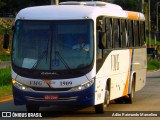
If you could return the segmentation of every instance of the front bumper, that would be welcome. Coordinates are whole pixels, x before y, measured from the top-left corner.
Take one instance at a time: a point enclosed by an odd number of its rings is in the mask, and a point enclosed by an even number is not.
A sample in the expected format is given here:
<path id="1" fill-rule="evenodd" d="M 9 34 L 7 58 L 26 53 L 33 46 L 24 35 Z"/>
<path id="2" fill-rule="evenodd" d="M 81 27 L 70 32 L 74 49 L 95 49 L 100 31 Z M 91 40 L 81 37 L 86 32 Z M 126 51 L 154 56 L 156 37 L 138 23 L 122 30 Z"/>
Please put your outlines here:
<path id="1" fill-rule="evenodd" d="M 81 91 L 69 92 L 66 91 L 62 92 L 56 92 L 54 91 L 53 93 L 49 91 L 50 92 L 44 91 L 38 91 L 32 92 L 24 91 L 19 89 L 13 85 L 13 93 L 14 101 L 15 105 L 23 105 L 28 104 L 32 105 L 32 104 L 41 106 L 58 105 L 58 104 L 63 105 L 83 105 L 90 106 L 94 105 L 94 100 L 95 96 L 94 95 L 95 89 L 95 85 L 93 84 L 88 88 L 86 89 Z M 45 99 L 45 95 L 58 96 L 58 99 L 54 100 L 51 100 Z"/>

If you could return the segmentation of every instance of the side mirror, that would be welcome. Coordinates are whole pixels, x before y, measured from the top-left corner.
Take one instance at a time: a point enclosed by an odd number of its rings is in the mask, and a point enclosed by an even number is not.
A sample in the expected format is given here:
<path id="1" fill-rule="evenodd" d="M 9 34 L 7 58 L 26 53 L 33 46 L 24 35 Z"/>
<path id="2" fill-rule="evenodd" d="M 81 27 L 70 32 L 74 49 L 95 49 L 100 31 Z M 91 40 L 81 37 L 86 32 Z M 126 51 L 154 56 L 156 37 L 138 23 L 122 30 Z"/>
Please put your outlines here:
<path id="1" fill-rule="evenodd" d="M 15 26 L 12 26 L 12 31 L 15 31 Z"/>
<path id="2" fill-rule="evenodd" d="M 4 49 L 8 49 L 9 45 L 9 35 L 10 34 L 6 33 L 4 35 L 3 47 Z"/>
<path id="3" fill-rule="evenodd" d="M 100 32 L 105 32 L 106 30 L 105 26 L 106 20 L 105 22 L 105 17 L 100 17 L 97 21 L 97 31 Z"/>

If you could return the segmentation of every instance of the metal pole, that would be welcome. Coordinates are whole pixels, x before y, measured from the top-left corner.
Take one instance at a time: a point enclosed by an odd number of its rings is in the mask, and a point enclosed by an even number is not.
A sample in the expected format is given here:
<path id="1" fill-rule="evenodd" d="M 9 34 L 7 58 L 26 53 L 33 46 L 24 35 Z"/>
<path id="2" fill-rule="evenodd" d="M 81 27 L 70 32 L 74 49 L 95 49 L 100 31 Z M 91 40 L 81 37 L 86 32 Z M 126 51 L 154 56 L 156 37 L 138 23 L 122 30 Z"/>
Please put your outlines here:
<path id="1" fill-rule="evenodd" d="M 144 0 L 138 0 L 140 5 L 139 9 L 140 10 L 138 11 L 143 13 L 144 11 L 143 10 L 144 4 Z"/>
<path id="2" fill-rule="evenodd" d="M 150 20 L 150 0 L 148 0 L 148 5 L 149 9 L 148 7 L 149 11 L 149 17 L 148 20 L 149 18 L 148 23 L 149 36 L 149 48 L 151 48 L 151 33 Z"/>
<path id="3" fill-rule="evenodd" d="M 156 11 L 157 23 L 155 35 L 155 51 L 157 48 L 157 36 L 159 29 L 159 23 L 158 25 L 159 20 L 158 17 L 159 19 L 158 15 L 159 17 L 158 13 L 158 9 L 159 5 L 160 2 L 157 2 L 156 5 Z"/>
<path id="4" fill-rule="evenodd" d="M 59 4 L 59 0 L 51 0 L 51 5 L 58 5 Z"/>
<path id="5" fill-rule="evenodd" d="M 160 2 L 157 2 L 157 12 L 156 10 L 157 18 L 157 33 L 159 31 L 159 27 L 158 29 L 159 26 L 158 21 L 159 23 L 159 19 L 158 15 L 159 17 L 158 13 L 159 9 L 158 11 L 159 4 Z"/>
<path id="6" fill-rule="evenodd" d="M 59 0 L 55 0 L 55 5 L 59 5 Z"/>
<path id="7" fill-rule="evenodd" d="M 55 4 L 54 3 L 54 0 L 51 0 L 51 5 Z"/>
<path id="8" fill-rule="evenodd" d="M 144 10 L 144 0 L 141 0 L 141 6 L 142 4 L 141 11 L 143 14 Z"/>

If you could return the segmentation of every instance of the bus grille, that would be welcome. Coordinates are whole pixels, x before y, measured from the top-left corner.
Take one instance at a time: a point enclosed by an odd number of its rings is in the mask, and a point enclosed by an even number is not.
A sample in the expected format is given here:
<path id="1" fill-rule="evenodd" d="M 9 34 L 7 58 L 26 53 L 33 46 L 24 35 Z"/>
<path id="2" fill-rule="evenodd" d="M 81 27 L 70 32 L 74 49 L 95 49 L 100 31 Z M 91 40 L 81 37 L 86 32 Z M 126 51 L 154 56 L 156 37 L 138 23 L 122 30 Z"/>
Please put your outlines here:
<path id="1" fill-rule="evenodd" d="M 32 87 L 30 88 L 36 91 L 68 91 L 72 88 L 42 88 Z"/>

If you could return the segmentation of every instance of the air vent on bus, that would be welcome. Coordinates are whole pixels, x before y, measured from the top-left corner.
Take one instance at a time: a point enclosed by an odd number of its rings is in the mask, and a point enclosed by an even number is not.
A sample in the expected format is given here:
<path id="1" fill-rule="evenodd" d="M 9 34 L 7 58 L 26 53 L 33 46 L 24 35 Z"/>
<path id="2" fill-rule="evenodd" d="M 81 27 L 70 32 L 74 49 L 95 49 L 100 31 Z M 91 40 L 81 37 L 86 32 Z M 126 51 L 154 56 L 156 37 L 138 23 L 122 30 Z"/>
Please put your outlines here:
<path id="1" fill-rule="evenodd" d="M 90 6 L 94 6 L 105 7 L 111 9 L 123 10 L 121 9 L 123 8 L 118 5 L 106 2 L 96 1 L 88 1 L 82 2 L 70 1 L 68 2 L 62 2 L 58 4 L 61 5 L 77 5 Z"/>
<path id="2" fill-rule="evenodd" d="M 86 2 L 88 1 L 84 2 L 78 2 L 74 1 L 72 2 L 62 2 L 58 4 L 61 5 L 79 5 L 92 6 L 105 6 L 108 4 L 105 2 L 96 1 L 92 1 Z"/>

